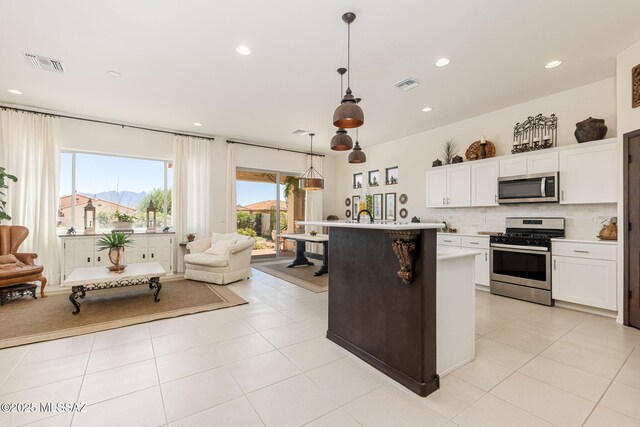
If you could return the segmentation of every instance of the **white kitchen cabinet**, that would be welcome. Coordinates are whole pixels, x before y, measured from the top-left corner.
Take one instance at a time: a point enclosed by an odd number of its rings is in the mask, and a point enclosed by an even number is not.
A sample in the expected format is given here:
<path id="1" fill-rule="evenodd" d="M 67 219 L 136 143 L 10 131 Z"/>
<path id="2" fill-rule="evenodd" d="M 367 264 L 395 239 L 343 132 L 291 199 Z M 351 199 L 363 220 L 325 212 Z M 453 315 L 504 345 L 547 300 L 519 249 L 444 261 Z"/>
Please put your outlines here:
<path id="1" fill-rule="evenodd" d="M 469 165 L 461 165 L 457 166 L 448 166 L 441 169 L 427 171 L 426 175 L 427 185 L 426 184 L 427 192 L 426 198 L 427 202 L 427 207 L 465 207 L 471 205 L 471 171 Z"/>
<path id="2" fill-rule="evenodd" d="M 489 252 L 489 236 L 456 235 L 452 233 L 438 233 L 437 238 L 437 243 L 439 246 L 452 247 L 467 249 L 471 249 L 480 252 L 475 258 L 475 283 L 479 285 L 489 286 L 490 269 Z"/>
<path id="3" fill-rule="evenodd" d="M 124 260 L 125 264 L 138 263 L 143 263 L 155 261 L 161 264 L 168 274 L 173 274 L 173 233 L 141 234 L 131 236 L 133 241 L 130 247 L 126 247 L 124 253 Z M 111 264 L 108 257 L 108 250 L 98 251 L 97 242 L 102 236 L 97 234 L 90 236 L 62 236 L 62 262 L 63 280 L 70 274 L 72 270 L 79 267 L 106 266 Z"/>
<path id="4" fill-rule="evenodd" d="M 471 164 L 471 206 L 497 206 L 497 181 L 499 174 L 499 161 L 485 161 Z"/>
<path id="5" fill-rule="evenodd" d="M 615 254 L 616 245 L 591 244 L 587 243 L 553 242 L 553 249 L 552 295 L 554 299 L 615 311 L 617 307 L 616 259 L 611 256 Z"/>
<path id="6" fill-rule="evenodd" d="M 510 176 L 527 175 L 527 160 L 525 156 L 519 156 L 517 157 L 501 159 L 499 161 L 499 176 L 502 177 Z"/>
<path id="7" fill-rule="evenodd" d="M 540 152 L 534 152 L 529 154 L 516 156 L 516 157 L 500 159 L 500 177 L 537 174 L 541 173 L 556 172 L 559 170 L 559 161 L 558 152 L 554 151 L 546 152 L 543 150 Z"/>
<path id="8" fill-rule="evenodd" d="M 567 150 L 559 152 L 560 186 L 560 204 L 613 203 L 617 202 L 617 180 L 616 167 L 617 147 L 615 143 L 578 149 Z"/>
<path id="9" fill-rule="evenodd" d="M 529 154 L 525 156 L 527 161 L 527 174 L 535 174 L 551 172 L 555 172 L 559 171 L 559 157 L 557 152 L 544 152 L 544 151 L 537 154 Z"/>
<path id="10" fill-rule="evenodd" d="M 427 171 L 426 177 L 427 185 L 426 184 L 427 192 L 426 198 L 427 202 L 427 207 L 442 207 L 446 205 L 447 189 L 447 174 L 446 169 L 439 169 Z"/>

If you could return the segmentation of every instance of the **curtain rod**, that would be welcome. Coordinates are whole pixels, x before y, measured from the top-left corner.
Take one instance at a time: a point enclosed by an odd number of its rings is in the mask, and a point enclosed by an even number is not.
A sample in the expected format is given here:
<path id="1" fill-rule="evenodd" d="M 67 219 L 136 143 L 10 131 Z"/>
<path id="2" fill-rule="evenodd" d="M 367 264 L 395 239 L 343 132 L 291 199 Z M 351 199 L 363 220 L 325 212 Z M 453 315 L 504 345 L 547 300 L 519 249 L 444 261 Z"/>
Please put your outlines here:
<path id="1" fill-rule="evenodd" d="M 59 114 L 48 113 L 32 110 L 0 105 L 0 109 L 5 110 L 12 110 L 20 112 L 25 112 L 47 116 L 57 117 L 82 121 L 117 126 L 124 128 L 128 128 L 148 131 L 173 135 L 182 136 L 195 137 L 210 140 L 214 140 L 214 137 L 209 137 L 162 130 L 143 127 L 141 126 L 130 125 L 106 121 L 65 115 Z"/>
<path id="2" fill-rule="evenodd" d="M 250 146 L 262 148 L 275 150 L 279 151 L 283 151 L 301 154 L 310 155 L 321 157 L 325 157 L 325 155 L 323 154 L 310 153 L 296 150 L 267 146 L 265 146 L 257 144 L 242 142 L 231 140 L 226 140 L 227 143 L 230 143 Z"/>

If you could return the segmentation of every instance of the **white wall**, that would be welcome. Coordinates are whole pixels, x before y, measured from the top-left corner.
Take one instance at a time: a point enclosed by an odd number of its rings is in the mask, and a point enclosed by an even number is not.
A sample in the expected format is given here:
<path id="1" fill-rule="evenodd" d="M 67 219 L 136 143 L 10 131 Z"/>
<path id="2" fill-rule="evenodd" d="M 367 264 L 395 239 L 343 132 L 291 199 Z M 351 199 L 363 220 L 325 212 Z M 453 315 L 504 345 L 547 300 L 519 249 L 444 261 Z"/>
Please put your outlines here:
<path id="1" fill-rule="evenodd" d="M 624 134 L 640 128 L 640 108 L 631 108 L 631 69 L 636 65 L 640 64 L 640 41 L 618 54 L 616 67 L 617 73 L 617 117 L 619 156 L 619 176 L 618 189 L 619 195 L 618 200 L 623 201 L 623 138 Z M 623 320 L 623 310 L 624 266 L 622 261 L 624 258 L 624 238 L 620 229 L 618 240 L 619 241 L 618 252 L 618 282 L 619 292 L 618 305 L 620 308 L 617 321 L 621 323 Z M 624 206 L 620 201 L 618 208 L 619 227 L 626 225 L 626 218 L 624 218 Z"/>
<path id="2" fill-rule="evenodd" d="M 450 209 L 426 209 L 425 172 L 436 158 L 442 159 L 441 150 L 445 138 L 454 138 L 457 148 L 457 153 L 463 157 L 468 146 L 483 135 L 495 144 L 498 156 L 511 153 L 513 126 L 530 116 L 540 113 L 544 115 L 556 114 L 558 118 L 558 145 L 577 144 L 573 134 L 576 123 L 590 116 L 605 119 L 608 129 L 607 138 L 617 135 L 615 85 L 615 79 L 611 78 L 500 110 L 368 148 L 365 141 L 361 141 L 368 160 L 364 165 L 349 165 L 345 154 L 337 159 L 337 175 L 339 184 L 336 195 L 338 214 L 341 218 L 345 218 L 344 198 L 359 194 L 359 190 L 352 190 L 352 173 L 363 172 L 366 183 L 368 170 L 380 169 L 381 179 L 384 179 L 384 168 L 394 166 L 399 166 L 399 185 L 372 187 L 372 193 L 388 192 L 407 193 L 409 200 L 406 206 L 409 213 L 408 219 L 415 215 L 423 219 L 441 220 L 444 216 L 454 227 L 472 229 L 491 227 L 504 228 L 504 217 L 510 214 L 520 214 L 527 209 L 509 207 Z M 599 229 L 599 225 L 594 223 L 594 217 L 615 215 L 614 205 L 597 205 L 590 208 L 589 217 L 578 227 L 572 227 L 567 230 L 570 235 L 582 233 L 590 236 L 579 236 L 593 238 L 592 229 Z M 580 213 L 566 210 L 562 207 L 553 207 L 553 214 L 575 217 Z"/>

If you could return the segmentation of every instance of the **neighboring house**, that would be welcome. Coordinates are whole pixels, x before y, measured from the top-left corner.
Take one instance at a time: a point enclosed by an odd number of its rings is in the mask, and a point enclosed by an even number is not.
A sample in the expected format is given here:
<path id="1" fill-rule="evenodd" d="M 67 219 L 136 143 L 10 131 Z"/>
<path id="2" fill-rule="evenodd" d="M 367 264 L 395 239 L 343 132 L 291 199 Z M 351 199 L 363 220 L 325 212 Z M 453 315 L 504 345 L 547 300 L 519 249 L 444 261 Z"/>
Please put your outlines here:
<path id="1" fill-rule="evenodd" d="M 266 200 L 268 201 L 263 201 L 240 207 L 239 205 L 238 210 L 247 211 L 251 213 L 255 213 L 259 212 L 264 213 L 270 213 L 271 209 L 275 207 L 278 201 L 274 200 Z M 286 201 L 280 201 L 280 212 L 287 212 L 288 207 Z"/>
<path id="2" fill-rule="evenodd" d="M 84 216 L 84 209 L 90 198 L 95 209 L 96 207 L 96 218 L 100 218 L 100 213 L 104 212 L 110 217 L 116 210 L 121 213 L 132 214 L 136 213 L 136 209 L 118 203 L 100 199 L 91 198 L 76 193 L 76 206 L 75 211 L 76 225 L 82 224 Z M 58 226 L 67 228 L 71 226 L 72 216 L 72 195 L 61 196 L 59 200 L 58 221 Z"/>

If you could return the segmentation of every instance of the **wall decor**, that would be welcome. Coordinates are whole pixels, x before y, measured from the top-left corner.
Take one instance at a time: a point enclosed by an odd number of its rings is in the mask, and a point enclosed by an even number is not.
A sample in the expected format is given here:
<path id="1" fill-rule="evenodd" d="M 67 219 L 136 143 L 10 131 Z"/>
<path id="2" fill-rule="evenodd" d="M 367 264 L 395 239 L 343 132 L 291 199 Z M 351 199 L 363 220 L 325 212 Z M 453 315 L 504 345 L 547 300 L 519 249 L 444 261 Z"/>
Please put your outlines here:
<path id="1" fill-rule="evenodd" d="M 451 163 L 454 164 L 462 163 L 463 162 L 463 158 L 461 156 L 457 155 L 453 157 Z"/>
<path id="2" fill-rule="evenodd" d="M 373 197 L 373 216 L 374 220 L 382 220 L 383 218 L 383 194 L 379 193 L 381 194 L 374 194 Z"/>
<path id="3" fill-rule="evenodd" d="M 378 186 L 379 184 L 380 173 L 379 170 L 368 171 L 368 180 L 369 186 Z"/>
<path id="4" fill-rule="evenodd" d="M 385 193 L 385 219 L 395 221 L 396 219 L 396 192 L 392 193 Z"/>
<path id="5" fill-rule="evenodd" d="M 404 193 L 400 195 L 398 201 L 399 199 L 400 204 L 404 205 L 405 204 L 408 202 L 408 196 Z"/>
<path id="6" fill-rule="evenodd" d="M 393 185 L 398 183 L 399 173 L 397 165 L 396 167 L 392 167 L 388 168 L 385 169 L 385 181 L 386 185 Z"/>
<path id="7" fill-rule="evenodd" d="M 351 217 L 351 210 L 346 210 L 345 213 L 346 217 L 349 218 Z"/>
<path id="8" fill-rule="evenodd" d="M 530 116 L 522 123 L 517 123 L 514 127 L 512 154 L 519 153 L 554 147 L 557 145 L 557 118 L 554 113 L 547 117 L 540 114 L 536 116 Z"/>
<path id="9" fill-rule="evenodd" d="M 493 142 L 485 139 L 483 136 L 481 139 L 473 142 L 467 149 L 465 153 L 466 160 L 475 160 L 493 157 L 495 156 L 496 152 L 495 146 Z"/>
<path id="10" fill-rule="evenodd" d="M 640 107 L 640 63 L 632 69 L 632 108 Z"/>
<path id="11" fill-rule="evenodd" d="M 362 188 L 363 184 L 363 174 L 361 173 L 357 173 L 353 175 L 353 189 Z"/>
<path id="12" fill-rule="evenodd" d="M 352 213 L 354 218 L 357 217 L 359 210 L 360 196 L 353 196 L 352 199 Z"/>
<path id="13" fill-rule="evenodd" d="M 442 148 L 442 152 L 441 153 L 444 159 L 444 164 L 451 164 L 453 158 L 455 154 L 454 154 L 456 146 L 455 145 L 453 138 L 445 138 L 445 141 Z"/>
<path id="14" fill-rule="evenodd" d="M 443 165 L 442 161 L 438 159 L 436 159 L 436 160 L 432 162 L 432 167 L 438 167 Z"/>
<path id="15" fill-rule="evenodd" d="M 405 218 L 408 216 L 408 212 L 406 208 L 402 208 L 401 210 L 400 208 L 399 214 L 400 218 L 404 219 Z"/>
<path id="16" fill-rule="evenodd" d="M 417 217 L 417 216 L 414 216 L 413 218 L 412 216 L 411 223 L 420 223 L 420 218 Z"/>
<path id="17" fill-rule="evenodd" d="M 345 200 L 345 204 L 348 208 L 351 204 L 351 200 L 348 196 Z"/>
<path id="18" fill-rule="evenodd" d="M 582 143 L 591 141 L 604 139 L 607 132 L 607 127 L 604 119 L 597 119 L 590 117 L 576 124 L 576 129 L 574 133 L 578 143 Z"/>

